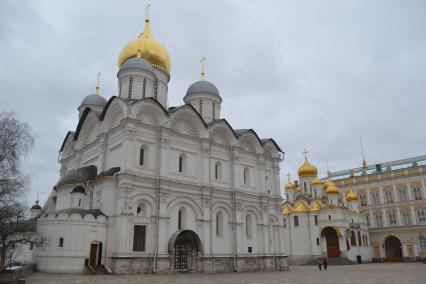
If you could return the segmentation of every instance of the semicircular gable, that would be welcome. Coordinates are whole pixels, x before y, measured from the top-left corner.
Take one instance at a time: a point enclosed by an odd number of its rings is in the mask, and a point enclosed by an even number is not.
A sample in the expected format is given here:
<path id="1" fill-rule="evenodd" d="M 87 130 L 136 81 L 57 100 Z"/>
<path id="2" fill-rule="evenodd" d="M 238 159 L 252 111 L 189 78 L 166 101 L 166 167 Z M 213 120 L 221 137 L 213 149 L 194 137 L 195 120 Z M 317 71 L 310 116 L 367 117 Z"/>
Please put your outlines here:
<path id="1" fill-rule="evenodd" d="M 193 108 L 189 106 L 185 106 L 185 107 L 178 109 L 173 115 L 171 119 L 169 127 L 177 132 L 197 137 L 207 137 L 207 133 L 204 122 L 195 112 L 196 112 Z"/>
<path id="2" fill-rule="evenodd" d="M 137 101 L 132 107 L 132 113 L 136 113 L 134 118 L 144 123 L 157 126 L 162 124 L 166 122 L 168 118 L 168 114 L 166 110 L 155 100 L 151 98 L 141 100 Z"/>
<path id="3" fill-rule="evenodd" d="M 97 136 L 99 133 L 99 129 L 97 126 L 98 119 L 96 115 L 93 111 L 90 111 L 85 118 L 79 132 L 79 136 L 77 138 L 76 148 L 81 148 L 95 140 Z"/>
<path id="4" fill-rule="evenodd" d="M 251 152 L 261 153 L 262 151 L 262 145 L 257 138 L 257 136 L 250 131 L 249 131 L 243 135 L 239 138 L 239 146 L 244 149 Z"/>
<path id="5" fill-rule="evenodd" d="M 274 159 L 280 158 L 280 153 L 276 147 L 272 142 L 268 141 L 263 147 L 265 155 L 269 158 Z"/>
<path id="6" fill-rule="evenodd" d="M 226 145 L 233 145 L 238 142 L 237 141 L 235 134 L 229 124 L 222 121 L 221 121 L 213 125 L 209 130 L 210 134 L 210 138 L 215 142 Z"/>
<path id="7" fill-rule="evenodd" d="M 114 99 L 110 100 L 104 110 L 104 113 L 102 113 L 101 118 L 103 121 L 103 129 L 108 130 L 109 130 L 115 127 L 122 121 L 125 116 L 125 110 L 126 106 L 125 106 L 120 102 L 118 98 L 112 98 Z"/>

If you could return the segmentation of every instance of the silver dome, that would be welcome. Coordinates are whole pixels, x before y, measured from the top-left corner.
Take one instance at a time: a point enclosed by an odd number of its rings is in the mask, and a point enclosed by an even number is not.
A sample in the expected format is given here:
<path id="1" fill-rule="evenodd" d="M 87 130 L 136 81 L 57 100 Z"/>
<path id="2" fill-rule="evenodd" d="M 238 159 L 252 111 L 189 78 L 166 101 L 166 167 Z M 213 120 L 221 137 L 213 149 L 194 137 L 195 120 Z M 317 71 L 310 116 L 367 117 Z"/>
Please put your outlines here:
<path id="1" fill-rule="evenodd" d="M 219 96 L 219 92 L 215 85 L 208 81 L 203 81 L 205 80 L 201 81 L 198 81 L 192 84 L 188 89 L 186 95 L 189 95 L 195 93 L 208 93 L 212 94 L 217 95 Z"/>
<path id="2" fill-rule="evenodd" d="M 81 106 L 86 106 L 91 107 L 89 106 L 99 107 L 103 108 L 107 103 L 106 99 L 100 95 L 92 94 L 93 95 L 89 95 L 84 98 L 81 104 Z"/>
<path id="3" fill-rule="evenodd" d="M 154 70 L 152 66 L 148 61 L 143 58 L 139 57 L 132 57 L 134 58 L 130 58 L 125 61 L 120 69 L 121 70 L 129 68 L 134 68 L 143 69 L 152 72 L 154 72 Z"/>

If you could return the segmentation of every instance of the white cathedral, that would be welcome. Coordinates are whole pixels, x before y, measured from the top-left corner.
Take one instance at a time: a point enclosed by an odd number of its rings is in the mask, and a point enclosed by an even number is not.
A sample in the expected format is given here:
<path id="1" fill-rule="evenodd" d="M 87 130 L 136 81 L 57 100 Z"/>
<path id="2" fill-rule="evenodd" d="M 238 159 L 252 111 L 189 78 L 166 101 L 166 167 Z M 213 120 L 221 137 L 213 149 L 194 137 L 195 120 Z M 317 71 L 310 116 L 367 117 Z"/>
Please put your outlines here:
<path id="1" fill-rule="evenodd" d="M 285 232 L 281 208 L 279 164 L 283 158 L 283 152 L 273 139 L 260 139 L 253 129 L 234 129 L 220 114 L 222 99 L 218 90 L 213 84 L 203 79 L 192 84 L 188 89 L 181 106 L 168 107 L 168 83 L 170 79 L 171 62 L 167 51 L 151 34 L 148 17 L 143 32 L 123 48 L 119 56 L 118 95 L 106 100 L 100 95 L 98 85 L 96 93 L 85 97 L 78 108 L 79 120 L 75 131 L 68 132 L 60 149 L 60 176 L 43 208 L 34 207 L 32 211 L 37 218 L 37 231 L 48 240 L 45 245 L 36 249 L 33 255 L 38 271 L 80 273 L 88 269 L 96 270 L 101 268 L 114 273 L 143 273 L 185 271 L 216 271 L 288 270 L 285 243 Z"/>
<path id="2" fill-rule="evenodd" d="M 290 263 L 297 264 L 315 263 L 318 258 L 326 257 L 334 264 L 347 264 L 368 262 L 372 260 L 368 228 L 367 216 L 359 211 L 359 198 L 355 191 L 351 190 L 347 193 L 344 199 L 340 190 L 330 178 L 324 182 L 317 178 L 318 169 L 308 161 L 305 149 L 305 161 L 298 170 L 299 180 L 293 184 L 290 180 L 290 174 L 285 189 L 286 200 L 283 204 L 282 210 L 284 217 L 284 234 L 285 250 L 290 257 Z"/>

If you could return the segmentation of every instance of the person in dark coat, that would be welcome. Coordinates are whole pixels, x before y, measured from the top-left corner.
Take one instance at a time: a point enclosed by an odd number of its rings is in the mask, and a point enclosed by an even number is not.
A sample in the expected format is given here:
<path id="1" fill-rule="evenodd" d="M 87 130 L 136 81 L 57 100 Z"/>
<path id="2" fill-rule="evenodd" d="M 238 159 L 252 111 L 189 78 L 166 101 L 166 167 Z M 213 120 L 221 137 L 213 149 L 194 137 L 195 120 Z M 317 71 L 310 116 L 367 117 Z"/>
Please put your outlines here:
<path id="1" fill-rule="evenodd" d="M 322 260 L 320 257 L 318 260 L 318 266 L 320 271 L 321 271 L 322 265 Z"/>
<path id="2" fill-rule="evenodd" d="M 327 259 L 324 257 L 322 261 L 324 268 L 324 270 L 327 270 Z"/>

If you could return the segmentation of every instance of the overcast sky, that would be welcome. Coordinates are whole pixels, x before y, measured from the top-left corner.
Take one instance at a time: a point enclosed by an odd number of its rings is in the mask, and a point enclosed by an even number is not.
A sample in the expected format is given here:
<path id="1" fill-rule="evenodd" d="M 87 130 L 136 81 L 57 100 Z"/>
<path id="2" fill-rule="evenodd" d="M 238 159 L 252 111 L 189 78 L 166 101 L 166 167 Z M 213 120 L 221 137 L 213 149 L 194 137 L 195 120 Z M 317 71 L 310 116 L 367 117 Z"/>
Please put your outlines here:
<path id="1" fill-rule="evenodd" d="M 327 160 L 331 171 L 359 166 L 362 160 L 359 139 L 362 134 L 367 162 L 371 164 L 425 154 L 426 129 L 425 125 L 426 93 L 426 1 L 370 1 L 317 1 L 228 1 L 170 1 L 152 0 L 151 5 L 151 28 L 154 36 L 166 46 L 172 59 L 171 79 L 169 85 L 169 100 L 171 106 L 180 104 L 188 86 L 200 77 L 199 58 L 207 57 L 206 78 L 217 86 L 223 99 L 221 115 L 235 128 L 252 128 L 262 137 L 273 137 L 286 153 L 281 168 L 281 181 L 285 183 L 287 171 L 295 174 L 303 161 L 302 151 L 306 147 L 309 151 L 309 160 L 318 167 L 321 176 L 325 175 Z M 144 1 L 12 1 L 0 0 L 0 110 L 13 110 L 19 119 L 29 122 L 36 136 L 35 147 L 25 162 L 25 168 L 32 176 L 31 192 L 28 199 L 32 203 L 37 192 L 43 203 L 58 178 L 58 151 L 68 130 L 75 130 L 78 116 L 77 108 L 83 98 L 94 91 L 97 72 L 102 72 L 101 91 L 106 100 L 117 93 L 117 60 L 121 48 L 141 31 L 144 18 Z"/>

